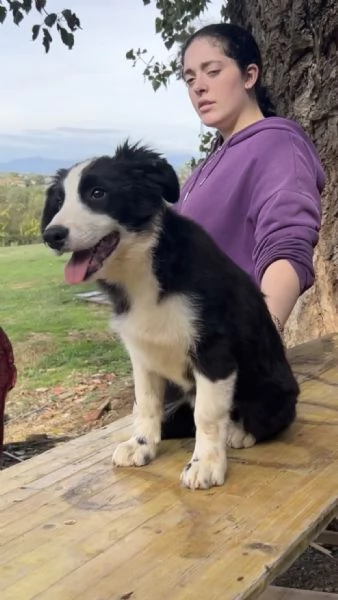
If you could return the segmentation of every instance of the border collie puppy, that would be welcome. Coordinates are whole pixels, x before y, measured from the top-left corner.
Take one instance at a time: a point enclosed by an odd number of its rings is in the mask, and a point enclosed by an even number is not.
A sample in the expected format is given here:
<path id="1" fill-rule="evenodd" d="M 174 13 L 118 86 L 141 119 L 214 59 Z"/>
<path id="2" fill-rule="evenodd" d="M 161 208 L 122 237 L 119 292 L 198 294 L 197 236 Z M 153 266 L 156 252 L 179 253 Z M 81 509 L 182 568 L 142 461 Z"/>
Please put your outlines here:
<path id="1" fill-rule="evenodd" d="M 179 196 L 179 183 L 174 170 L 160 155 L 146 147 L 127 142 L 117 148 L 115 155 L 96 158 L 58 172 L 47 191 L 41 226 L 44 242 L 58 253 L 72 253 L 65 270 L 66 282 L 73 284 L 95 279 L 111 300 L 113 312 L 112 325 L 126 347 L 132 363 L 135 389 L 134 430 L 132 437 L 116 447 L 112 462 L 118 466 L 142 466 L 154 459 L 161 438 L 195 436 L 194 452 L 181 475 L 181 483 L 188 488 L 207 488 L 224 483 L 227 466 L 226 445 L 236 448 L 249 447 L 257 442 L 273 438 L 291 425 L 295 418 L 299 387 L 288 363 L 282 342 L 268 311 L 263 295 L 248 275 L 223 254 L 205 231 L 192 221 L 176 213 L 173 206 Z"/>

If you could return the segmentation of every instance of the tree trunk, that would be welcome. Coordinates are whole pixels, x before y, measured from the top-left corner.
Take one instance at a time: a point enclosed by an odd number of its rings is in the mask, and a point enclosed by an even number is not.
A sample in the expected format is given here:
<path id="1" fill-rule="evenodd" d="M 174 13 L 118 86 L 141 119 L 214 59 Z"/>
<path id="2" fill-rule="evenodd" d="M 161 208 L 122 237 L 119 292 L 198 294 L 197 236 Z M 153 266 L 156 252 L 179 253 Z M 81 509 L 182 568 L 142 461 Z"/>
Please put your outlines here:
<path id="1" fill-rule="evenodd" d="M 256 38 L 261 49 L 265 68 L 263 79 L 270 91 L 279 115 L 297 120 L 312 139 L 320 155 L 326 175 L 326 185 L 322 197 L 323 216 L 320 240 L 315 253 L 316 280 L 314 286 L 300 298 L 289 320 L 286 329 L 286 344 L 290 346 L 338 330 L 338 5 L 337 0 L 235 0 L 229 0 L 225 11 L 231 21 L 250 29 Z"/>

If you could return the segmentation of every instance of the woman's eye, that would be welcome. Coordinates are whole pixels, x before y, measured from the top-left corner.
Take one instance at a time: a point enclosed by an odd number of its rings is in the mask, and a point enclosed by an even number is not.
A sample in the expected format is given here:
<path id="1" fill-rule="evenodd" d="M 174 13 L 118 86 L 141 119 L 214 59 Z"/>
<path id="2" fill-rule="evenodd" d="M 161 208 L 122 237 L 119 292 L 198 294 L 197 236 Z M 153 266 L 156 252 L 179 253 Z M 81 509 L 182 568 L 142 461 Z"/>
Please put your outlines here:
<path id="1" fill-rule="evenodd" d="M 91 195 L 92 199 L 96 200 L 101 199 L 104 197 L 106 193 L 104 189 L 102 188 L 97 187 L 92 190 Z"/>
<path id="2" fill-rule="evenodd" d="M 194 80 L 194 78 L 188 78 L 190 79 L 186 79 L 185 82 L 188 87 L 189 87 L 193 84 Z"/>
<path id="3" fill-rule="evenodd" d="M 211 76 L 215 76 L 220 73 L 220 72 L 219 68 L 218 70 L 213 70 L 208 72 L 208 75 Z"/>

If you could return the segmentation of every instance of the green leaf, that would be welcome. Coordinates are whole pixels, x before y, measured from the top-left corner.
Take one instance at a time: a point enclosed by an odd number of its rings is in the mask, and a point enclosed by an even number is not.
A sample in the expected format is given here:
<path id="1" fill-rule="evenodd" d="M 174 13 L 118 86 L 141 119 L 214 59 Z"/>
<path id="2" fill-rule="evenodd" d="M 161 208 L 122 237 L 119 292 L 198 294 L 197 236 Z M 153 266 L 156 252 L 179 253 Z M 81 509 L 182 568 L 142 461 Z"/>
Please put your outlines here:
<path id="1" fill-rule="evenodd" d="M 133 49 L 132 49 L 128 51 L 127 50 L 125 57 L 129 60 L 135 60 L 136 57 L 135 56 Z"/>
<path id="2" fill-rule="evenodd" d="M 161 84 L 161 82 L 156 79 L 153 79 L 151 83 L 152 83 L 152 86 L 155 92 L 160 88 Z"/>
<path id="3" fill-rule="evenodd" d="M 169 50 L 170 50 L 174 43 L 174 39 L 171 39 L 165 42 L 166 49 L 167 48 Z"/>
<path id="4" fill-rule="evenodd" d="M 20 23 L 24 18 L 24 17 L 23 13 L 19 10 L 15 10 L 14 12 L 13 10 L 13 22 L 17 25 L 21 24 Z"/>
<path id="5" fill-rule="evenodd" d="M 35 4 L 36 10 L 38 10 L 40 12 L 45 8 L 46 4 L 46 0 L 35 0 Z M 48 50 L 45 51 L 48 52 Z"/>
<path id="6" fill-rule="evenodd" d="M 71 50 L 74 44 L 74 35 L 66 30 L 63 26 L 58 26 L 58 29 L 62 42 Z"/>
<path id="7" fill-rule="evenodd" d="M 34 25 L 32 28 L 32 39 L 33 41 L 36 40 L 39 34 L 40 30 L 40 25 Z"/>
<path id="8" fill-rule="evenodd" d="M 45 26 L 51 27 L 56 23 L 57 19 L 57 14 L 55 13 L 49 13 L 44 20 L 44 23 L 47 25 Z"/>
<path id="9" fill-rule="evenodd" d="M 50 44 L 52 41 L 52 37 L 48 29 L 47 28 L 43 28 L 43 38 L 42 42 L 45 48 L 47 54 L 50 48 Z"/>
<path id="10" fill-rule="evenodd" d="M 22 8 L 27 14 L 31 11 L 32 7 L 32 0 L 23 0 L 22 3 Z"/>
<path id="11" fill-rule="evenodd" d="M 6 7 L 2 6 L 0 6 L 0 24 L 4 23 L 5 20 L 7 15 L 7 11 Z"/>
<path id="12" fill-rule="evenodd" d="M 65 9 L 61 12 L 68 26 L 71 31 L 77 31 L 75 30 L 81 27 L 80 21 L 75 13 L 74 13 L 69 9 Z"/>
<path id="13" fill-rule="evenodd" d="M 162 31 L 163 21 L 158 16 L 155 21 L 155 29 L 156 33 L 160 33 L 161 29 Z"/>

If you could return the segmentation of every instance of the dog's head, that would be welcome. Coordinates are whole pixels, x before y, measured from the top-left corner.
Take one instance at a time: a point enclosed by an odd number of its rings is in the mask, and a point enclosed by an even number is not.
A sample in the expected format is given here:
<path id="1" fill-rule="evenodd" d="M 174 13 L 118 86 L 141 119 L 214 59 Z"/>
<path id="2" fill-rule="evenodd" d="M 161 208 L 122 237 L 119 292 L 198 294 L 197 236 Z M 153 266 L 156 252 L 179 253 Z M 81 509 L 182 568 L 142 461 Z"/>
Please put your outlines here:
<path id="1" fill-rule="evenodd" d="M 175 171 L 165 159 L 152 150 L 140 145 L 131 145 L 127 142 L 123 145 L 118 147 L 113 157 L 104 156 L 75 165 L 68 170 L 59 171 L 47 191 L 41 226 L 43 241 L 58 253 L 67 252 L 73 253 L 66 269 L 66 277 L 70 283 L 78 283 L 86 280 L 99 272 L 104 262 L 132 234 L 144 234 L 152 231 L 156 218 L 163 210 L 166 202 L 175 203 L 179 196 L 179 183 Z"/>

